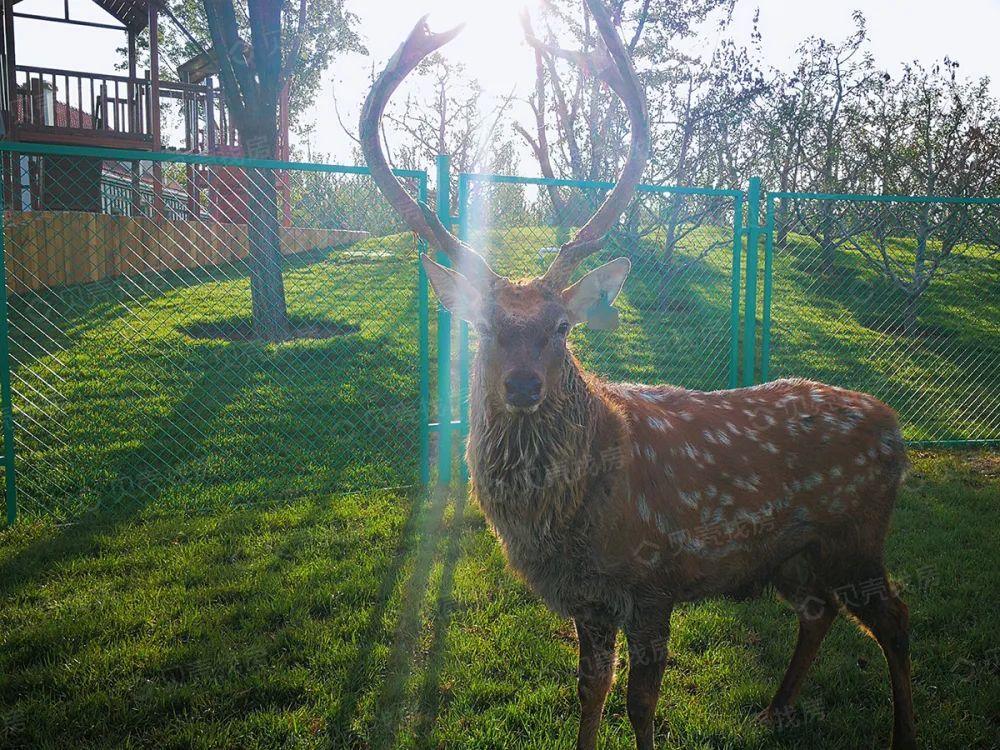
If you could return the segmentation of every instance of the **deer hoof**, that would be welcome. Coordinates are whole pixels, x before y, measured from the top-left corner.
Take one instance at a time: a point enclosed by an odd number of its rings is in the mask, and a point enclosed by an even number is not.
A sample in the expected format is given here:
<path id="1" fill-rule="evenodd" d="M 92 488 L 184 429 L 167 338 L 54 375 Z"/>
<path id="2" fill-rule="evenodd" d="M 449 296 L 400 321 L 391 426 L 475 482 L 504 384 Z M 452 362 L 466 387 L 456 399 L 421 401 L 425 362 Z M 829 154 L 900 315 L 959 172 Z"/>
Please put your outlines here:
<path id="1" fill-rule="evenodd" d="M 769 706 L 754 716 L 754 721 L 762 726 L 771 727 L 775 726 L 776 722 L 776 717 L 774 709 Z"/>

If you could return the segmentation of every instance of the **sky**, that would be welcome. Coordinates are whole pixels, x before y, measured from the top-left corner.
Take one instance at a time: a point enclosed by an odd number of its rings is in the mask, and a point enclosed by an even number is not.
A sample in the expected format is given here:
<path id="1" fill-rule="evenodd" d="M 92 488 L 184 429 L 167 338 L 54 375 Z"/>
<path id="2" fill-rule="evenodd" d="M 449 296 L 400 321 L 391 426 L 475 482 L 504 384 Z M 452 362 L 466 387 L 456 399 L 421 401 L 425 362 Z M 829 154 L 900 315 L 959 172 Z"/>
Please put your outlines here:
<path id="1" fill-rule="evenodd" d="M 370 56 L 351 54 L 335 59 L 305 120 L 316 122 L 310 145 L 314 156 L 335 162 L 351 163 L 353 143 L 337 123 L 333 106 L 334 89 L 346 126 L 356 129 L 356 116 L 368 86 L 372 64 L 381 69 L 420 16 L 429 12 L 431 29 L 440 30 L 465 22 L 464 32 L 443 50 L 446 57 L 464 62 L 469 74 L 481 80 L 487 102 L 514 89 L 526 97 L 533 85 L 533 58 L 522 39 L 517 13 L 522 6 L 537 7 L 538 0 L 511 3 L 492 0 L 347 0 L 348 9 L 360 16 L 360 31 Z M 1000 27 L 1000 0 L 831 0 L 737 0 L 732 36 L 748 41 L 754 12 L 759 7 L 763 63 L 782 68 L 789 68 L 797 45 L 809 35 L 822 35 L 830 39 L 843 39 L 853 30 L 852 12 L 859 9 L 867 16 L 872 50 L 878 64 L 894 72 L 902 62 L 917 59 L 928 63 L 948 55 L 959 61 L 966 75 L 991 75 L 994 91 L 1000 96 L 1000 65 L 997 61 L 997 31 Z M 112 73 L 117 59 L 115 48 L 124 44 L 123 33 L 17 19 L 18 64 Z M 63 0 L 24 0 L 16 5 L 19 12 L 61 15 Z M 88 0 L 69 0 L 71 17 L 107 21 L 108 17 Z M 714 30 L 701 42 L 707 45 L 717 41 Z M 396 97 L 406 97 L 405 83 Z M 530 174 L 530 162 L 523 165 Z"/>

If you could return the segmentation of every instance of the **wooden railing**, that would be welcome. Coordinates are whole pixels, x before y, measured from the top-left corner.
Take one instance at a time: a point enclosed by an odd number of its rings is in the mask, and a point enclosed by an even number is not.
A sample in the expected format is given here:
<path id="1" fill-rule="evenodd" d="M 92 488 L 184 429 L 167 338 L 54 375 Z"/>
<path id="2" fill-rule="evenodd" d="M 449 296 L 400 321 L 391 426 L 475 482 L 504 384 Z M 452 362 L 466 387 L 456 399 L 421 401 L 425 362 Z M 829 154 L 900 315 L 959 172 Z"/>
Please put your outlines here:
<path id="1" fill-rule="evenodd" d="M 173 101 L 179 103 L 184 125 L 184 144 L 178 144 L 184 151 L 200 153 L 215 153 L 220 147 L 235 146 L 238 141 L 235 128 L 229 116 L 221 89 L 213 85 L 210 78 L 203 83 L 195 84 L 160 80 L 159 95 L 161 103 Z"/>
<path id="2" fill-rule="evenodd" d="M 16 66 L 16 93 L 8 121 L 19 139 L 81 144 L 149 148 L 154 147 L 152 116 L 160 117 L 151 105 L 152 87 L 148 76 L 143 78 L 27 66 Z M 180 142 L 174 137 L 170 147 L 193 153 L 212 153 L 238 144 L 235 128 L 227 111 L 222 91 L 209 80 L 196 84 L 160 80 L 159 104 L 178 103 L 184 127 Z"/>
<path id="3" fill-rule="evenodd" d="M 20 135 L 35 133 L 51 136 L 66 136 L 69 141 L 95 143 L 129 141 L 132 145 L 151 142 L 150 80 L 143 78 L 17 65 L 15 72 L 16 92 L 12 105 L 11 122 L 15 131 Z"/>

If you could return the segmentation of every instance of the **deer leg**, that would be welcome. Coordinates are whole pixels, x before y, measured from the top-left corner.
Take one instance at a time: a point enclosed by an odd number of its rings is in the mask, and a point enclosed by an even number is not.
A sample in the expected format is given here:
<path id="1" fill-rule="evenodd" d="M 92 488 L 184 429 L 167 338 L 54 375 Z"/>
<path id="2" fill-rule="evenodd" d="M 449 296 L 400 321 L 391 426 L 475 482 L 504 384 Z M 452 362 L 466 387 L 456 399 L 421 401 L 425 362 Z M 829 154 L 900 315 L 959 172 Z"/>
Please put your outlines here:
<path id="1" fill-rule="evenodd" d="M 627 712 L 634 731 L 638 750 L 653 750 L 653 725 L 656 707 L 668 654 L 669 624 L 670 612 L 669 607 L 665 613 L 661 610 L 640 622 L 626 628 L 629 651 L 629 670 L 627 690 Z"/>
<path id="2" fill-rule="evenodd" d="M 850 596 L 841 597 L 846 607 L 878 642 L 887 662 L 890 677 L 894 714 L 892 745 L 893 750 L 909 750 L 916 747 L 909 652 L 909 618 L 907 606 L 889 586 L 884 570 L 880 566 L 876 575 L 857 582 Z"/>
<path id="3" fill-rule="evenodd" d="M 837 615 L 837 607 L 825 600 L 817 598 L 814 611 L 799 610 L 798 639 L 790 662 L 778 690 L 765 710 L 761 713 L 760 718 L 769 722 L 782 715 L 796 699 L 803 679 L 818 653 L 821 644 Z"/>
<path id="4" fill-rule="evenodd" d="M 581 714 L 577 745 L 578 750 L 593 750 L 596 746 L 597 735 L 601 720 L 604 704 L 612 683 L 615 663 L 615 642 L 618 629 L 609 624 L 575 620 L 579 643 L 578 695 L 580 700 Z"/>
<path id="5" fill-rule="evenodd" d="M 776 572 L 772 580 L 779 594 L 798 614 L 798 638 L 793 654 L 779 688 L 768 706 L 759 716 L 762 721 L 770 722 L 782 716 L 797 697 L 802 681 L 816 657 L 821 644 L 838 613 L 837 601 L 818 579 L 815 573 L 815 562 L 806 554 L 800 554 L 786 561 Z"/>

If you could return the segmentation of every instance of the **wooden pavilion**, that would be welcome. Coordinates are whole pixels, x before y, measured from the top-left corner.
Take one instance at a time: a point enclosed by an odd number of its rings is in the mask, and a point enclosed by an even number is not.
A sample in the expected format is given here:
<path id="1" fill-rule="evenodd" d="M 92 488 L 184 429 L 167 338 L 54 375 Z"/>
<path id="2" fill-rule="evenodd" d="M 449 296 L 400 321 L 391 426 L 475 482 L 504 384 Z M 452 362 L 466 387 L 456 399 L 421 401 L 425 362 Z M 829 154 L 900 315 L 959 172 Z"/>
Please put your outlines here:
<path id="1" fill-rule="evenodd" d="M 161 161 L 137 158 L 135 152 L 173 151 L 197 154 L 241 156 L 238 134 L 228 115 L 222 90 L 213 82 L 218 69 L 209 50 L 176 67 L 178 81 L 161 78 L 157 28 L 163 16 L 200 47 L 160 0 L 87 0 L 107 12 L 116 23 L 95 22 L 70 15 L 70 0 L 63 0 L 62 15 L 46 16 L 23 11 L 23 0 L 0 0 L 0 139 L 25 144 L 23 151 L 3 151 L 4 234 L 7 240 L 8 280 L 14 293 L 126 275 L 135 270 L 189 268 L 243 259 L 247 251 L 248 204 L 244 169 L 219 165 L 186 164 L 182 174 L 165 175 Z M 16 22 L 18 18 L 121 31 L 127 39 L 127 73 L 120 75 L 17 64 Z M 366 233 L 292 226 L 288 175 L 278 171 L 282 221 L 281 253 L 288 254 L 353 243 Z M 98 147 L 133 152 L 121 159 L 39 151 L 37 144 Z M 179 143 L 164 143 L 162 110 L 168 102 L 174 102 L 183 122 Z M 288 160 L 287 89 L 280 98 L 278 159 Z M 149 35 L 149 69 L 138 73 L 137 41 L 144 32 Z M 87 44 L 79 44 L 80 57 L 86 60 Z M 178 140 L 178 132 L 170 128 L 169 140 Z"/>
<path id="2" fill-rule="evenodd" d="M 157 0 L 89 0 L 118 21 L 119 25 L 71 18 L 69 0 L 64 0 L 63 16 L 46 16 L 18 11 L 23 0 L 0 0 L 3 24 L 2 33 L 0 101 L 5 138 L 11 140 L 158 151 L 162 148 L 160 110 L 161 100 L 180 101 L 186 112 L 183 151 L 208 153 L 233 142 L 234 132 L 227 118 L 220 90 L 213 86 L 213 68 L 208 64 L 181 66 L 180 75 L 188 74 L 188 80 L 166 81 L 161 79 L 158 37 L 161 9 L 185 34 L 189 34 Z M 127 39 L 127 75 L 115 75 L 17 64 L 16 18 L 122 31 Z M 137 69 L 137 36 L 149 31 L 149 68 L 140 75 Z M 81 57 L 85 56 L 86 46 L 81 44 Z"/>
<path id="3" fill-rule="evenodd" d="M 228 115 L 222 90 L 213 79 L 217 72 L 211 53 L 204 51 L 177 67 L 178 81 L 161 78 L 158 27 L 164 17 L 199 47 L 198 43 L 160 0 L 88 0 L 111 16 L 117 23 L 99 22 L 72 17 L 69 0 L 64 0 L 62 15 L 40 15 L 19 10 L 24 0 L 0 0 L 2 43 L 0 47 L 0 139 L 22 142 L 85 146 L 144 151 L 174 150 L 181 152 L 232 156 L 241 154 L 236 129 Z M 23 65 L 18 64 L 15 22 L 18 18 L 77 26 L 121 31 L 127 39 L 127 72 L 123 75 Z M 48 159 L 50 171 L 59 171 L 62 180 L 50 180 L 43 197 L 39 186 L 4 185 L 8 208 L 24 208 L 29 190 L 35 191 L 37 207 L 99 211 L 95 183 L 107 169 L 76 157 L 70 161 L 55 157 Z M 237 177 L 223 169 L 207 170 L 191 167 L 185 187 L 189 212 L 198 216 L 205 208 L 219 220 L 236 220 L 232 207 L 239 199 L 225 194 L 239 188 Z M 164 145 L 161 108 L 171 101 L 179 106 L 184 125 L 179 144 Z M 164 186 L 158 163 L 151 164 L 146 182 L 153 195 L 155 213 L 162 214 Z M 287 91 L 281 102 L 278 157 L 288 159 Z M 137 38 L 145 32 L 149 41 L 149 70 L 138 72 Z M 206 207 L 202 198 L 213 176 L 217 184 L 212 203 Z M 135 194 L 143 188 L 138 164 L 133 164 Z M 4 171 L 9 175 L 28 170 L 11 168 Z M 34 170 L 42 168 L 44 160 L 35 159 Z M 87 46 L 80 44 L 81 58 L 85 57 Z M 41 185 L 37 174 L 29 177 Z"/>

